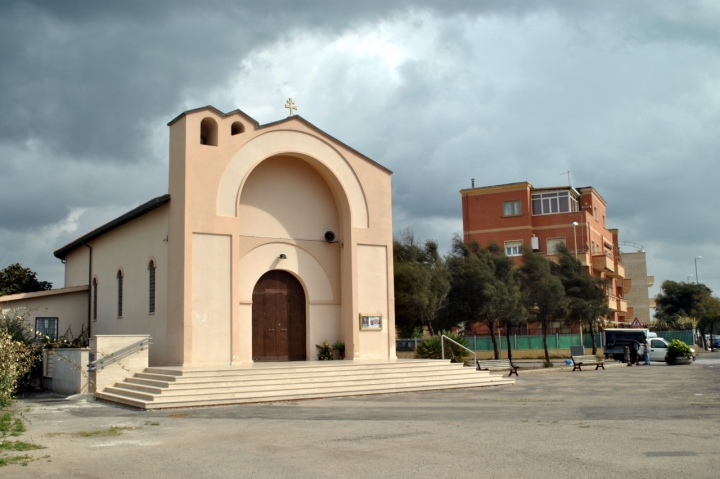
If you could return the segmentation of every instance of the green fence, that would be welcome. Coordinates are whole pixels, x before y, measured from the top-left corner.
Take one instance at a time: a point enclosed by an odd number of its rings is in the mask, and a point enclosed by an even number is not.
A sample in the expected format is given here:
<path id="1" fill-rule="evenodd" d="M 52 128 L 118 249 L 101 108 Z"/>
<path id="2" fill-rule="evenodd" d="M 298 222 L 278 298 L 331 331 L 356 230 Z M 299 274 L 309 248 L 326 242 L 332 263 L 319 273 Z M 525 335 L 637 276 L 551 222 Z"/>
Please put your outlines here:
<path id="1" fill-rule="evenodd" d="M 510 337 L 512 350 L 538 350 L 543 349 L 543 337 L 540 335 L 513 335 Z M 579 334 L 549 334 L 547 337 L 547 343 L 548 349 L 568 349 L 572 346 L 578 345 L 579 341 Z M 669 331 L 657 332 L 657 336 L 665 339 L 669 342 L 673 339 L 678 339 L 691 346 L 694 343 L 692 330 L 685 331 Z M 479 351 L 489 351 L 493 350 L 492 339 L 488 336 L 471 336 L 466 338 L 474 350 Z M 595 333 L 595 341 L 597 347 L 604 347 L 604 333 Z M 587 333 L 583 335 L 583 345 L 587 348 L 592 348 L 592 339 L 591 334 Z M 507 339 L 502 335 L 500 349 L 507 350 Z"/>
<path id="2" fill-rule="evenodd" d="M 693 330 L 685 330 L 683 331 L 660 331 L 656 332 L 657 336 L 664 339 L 669 342 L 674 339 L 678 339 L 689 345 L 694 345 Z"/>

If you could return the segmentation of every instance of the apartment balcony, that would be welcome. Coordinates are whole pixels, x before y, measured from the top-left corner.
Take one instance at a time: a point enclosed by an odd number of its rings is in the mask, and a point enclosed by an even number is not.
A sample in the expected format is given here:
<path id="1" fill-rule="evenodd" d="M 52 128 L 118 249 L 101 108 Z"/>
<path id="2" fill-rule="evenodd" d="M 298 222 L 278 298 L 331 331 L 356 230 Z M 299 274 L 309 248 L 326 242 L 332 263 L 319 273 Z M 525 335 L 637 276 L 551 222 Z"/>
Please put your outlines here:
<path id="1" fill-rule="evenodd" d="M 649 298 L 648 308 L 654 308 L 656 307 L 656 303 L 655 298 Z"/>
<path id="2" fill-rule="evenodd" d="M 628 311 L 627 301 L 625 299 L 621 298 L 617 298 L 617 307 L 616 309 L 618 312 L 627 313 Z"/>
<path id="3" fill-rule="evenodd" d="M 621 262 L 615 261 L 614 266 L 614 271 L 607 271 L 607 275 L 614 278 L 623 279 L 625 276 L 625 270 L 624 266 Z"/>
<path id="4" fill-rule="evenodd" d="M 630 318 L 634 317 L 634 308 L 629 306 L 627 308 L 627 317 L 631 317 Z"/>
<path id="5" fill-rule="evenodd" d="M 613 295 L 608 295 L 608 307 L 612 312 L 616 312 L 620 314 L 624 314 L 628 312 L 627 301 L 623 298 L 618 297 Z"/>
<path id="6" fill-rule="evenodd" d="M 628 278 L 624 278 L 622 281 L 622 286 L 624 294 L 626 294 L 630 292 L 632 288 L 632 279 Z"/>
<path id="7" fill-rule="evenodd" d="M 652 287 L 654 285 L 655 281 L 654 276 L 647 276 L 647 279 L 648 287 Z M 650 306 L 653 307 L 655 306 Z"/>
<path id="8" fill-rule="evenodd" d="M 592 261 L 593 267 L 596 271 L 603 272 L 610 274 L 615 270 L 614 265 L 615 267 L 614 261 L 612 257 L 609 253 L 594 253 L 592 257 Z"/>

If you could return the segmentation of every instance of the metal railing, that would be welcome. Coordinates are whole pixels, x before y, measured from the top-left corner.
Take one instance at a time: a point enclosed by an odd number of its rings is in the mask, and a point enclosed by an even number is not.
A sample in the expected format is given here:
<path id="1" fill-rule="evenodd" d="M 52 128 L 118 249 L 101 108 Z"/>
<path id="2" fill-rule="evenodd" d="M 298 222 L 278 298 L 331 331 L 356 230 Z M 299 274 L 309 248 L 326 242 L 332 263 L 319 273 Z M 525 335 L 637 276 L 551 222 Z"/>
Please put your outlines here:
<path id="1" fill-rule="evenodd" d="M 89 372 L 93 372 L 99 369 L 102 370 L 106 366 L 115 362 L 122 358 L 127 356 L 137 351 L 142 351 L 153 342 L 151 337 L 146 337 L 103 357 L 90 362 L 87 366 Z"/>
<path id="2" fill-rule="evenodd" d="M 474 364 L 478 363 L 477 362 L 477 358 L 476 353 L 465 346 L 457 342 L 445 335 L 441 335 L 441 356 L 444 361 L 445 357 L 445 353 L 444 340 L 446 339 L 471 353 L 474 357 Z"/>

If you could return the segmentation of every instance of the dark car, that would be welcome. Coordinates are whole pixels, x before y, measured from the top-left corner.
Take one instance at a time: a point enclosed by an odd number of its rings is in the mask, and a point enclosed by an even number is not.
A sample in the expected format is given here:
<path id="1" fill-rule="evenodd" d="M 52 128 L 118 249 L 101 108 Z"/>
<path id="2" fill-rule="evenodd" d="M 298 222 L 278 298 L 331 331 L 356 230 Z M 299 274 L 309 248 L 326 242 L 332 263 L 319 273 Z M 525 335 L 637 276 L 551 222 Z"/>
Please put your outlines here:
<path id="1" fill-rule="evenodd" d="M 712 344 L 712 348 L 715 349 L 717 348 L 720 349 L 720 337 L 713 337 Z"/>

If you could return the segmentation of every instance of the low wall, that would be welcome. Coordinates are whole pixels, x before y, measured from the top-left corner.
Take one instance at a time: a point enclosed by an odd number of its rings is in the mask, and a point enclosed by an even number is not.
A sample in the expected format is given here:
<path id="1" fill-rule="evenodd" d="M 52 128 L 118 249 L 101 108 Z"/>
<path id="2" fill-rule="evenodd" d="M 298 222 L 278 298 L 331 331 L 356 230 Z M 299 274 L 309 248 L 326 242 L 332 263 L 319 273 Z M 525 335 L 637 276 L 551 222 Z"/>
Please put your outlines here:
<path id="1" fill-rule="evenodd" d="M 92 376 L 91 392 L 98 392 L 140 372 L 148 368 L 149 347 L 145 346 L 142 350 L 138 350 L 111 363 L 105 365 L 103 369 L 97 369 Z M 123 348 L 151 336 L 147 335 L 97 335 L 90 339 L 90 348 L 96 360 L 114 353 Z"/>
<path id="2" fill-rule="evenodd" d="M 52 359 L 52 391 L 59 394 L 68 395 L 88 393 L 88 383 L 87 365 L 89 361 L 89 349 L 69 348 L 58 348 L 53 350 Z"/>

